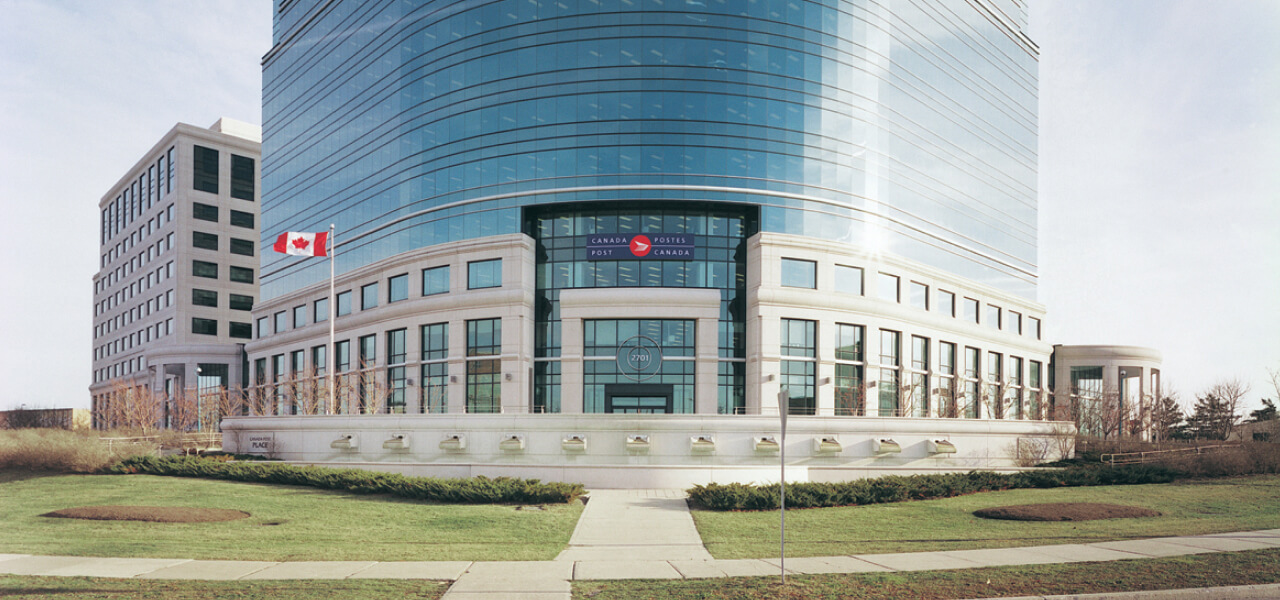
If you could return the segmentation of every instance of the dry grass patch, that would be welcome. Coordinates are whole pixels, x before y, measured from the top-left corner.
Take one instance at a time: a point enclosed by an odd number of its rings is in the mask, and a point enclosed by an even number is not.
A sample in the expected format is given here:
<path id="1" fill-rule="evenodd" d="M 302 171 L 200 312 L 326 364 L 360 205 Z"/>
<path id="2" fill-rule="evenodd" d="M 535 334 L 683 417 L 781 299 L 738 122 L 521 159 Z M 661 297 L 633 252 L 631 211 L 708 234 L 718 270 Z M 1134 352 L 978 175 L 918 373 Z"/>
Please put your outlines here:
<path id="1" fill-rule="evenodd" d="M 41 515 L 47 517 L 98 520 L 155 522 L 162 523 L 192 523 L 229 521 L 247 518 L 250 514 L 243 511 L 228 509 L 187 507 L 123 506 L 86 506 L 57 510 Z"/>
<path id="2" fill-rule="evenodd" d="M 1100 503 L 1046 503 L 986 508 L 972 512 L 975 516 L 988 519 L 1028 521 L 1081 521 L 1105 519 L 1151 517 L 1161 515 L 1158 511 L 1142 507 Z"/>

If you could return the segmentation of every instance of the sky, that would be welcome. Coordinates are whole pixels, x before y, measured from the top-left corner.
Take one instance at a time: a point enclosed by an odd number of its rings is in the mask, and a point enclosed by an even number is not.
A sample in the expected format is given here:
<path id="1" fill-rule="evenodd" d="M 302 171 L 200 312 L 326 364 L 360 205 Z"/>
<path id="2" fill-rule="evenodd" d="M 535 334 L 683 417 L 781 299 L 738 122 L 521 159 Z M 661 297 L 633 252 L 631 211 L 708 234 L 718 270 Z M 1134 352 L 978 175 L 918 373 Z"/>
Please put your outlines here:
<path id="1" fill-rule="evenodd" d="M 1280 2 L 1256 0 L 1030 0 L 1030 35 L 1040 47 L 1040 302 L 1046 304 L 1045 339 L 1053 343 L 1138 345 L 1157 348 L 1164 354 L 1164 380 L 1189 406 L 1196 394 L 1220 379 L 1237 378 L 1252 386 L 1247 409 L 1277 395 L 1266 375 L 1280 368 L 1280 95 Z M 97 203 L 105 192 L 177 121 L 207 127 L 223 116 L 260 124 L 261 57 L 271 48 L 270 0 L 96 1 L 0 0 L 0 232 L 0 357 L 0 410 L 27 407 L 88 407 L 91 362 L 92 278 L 97 268 Z"/>

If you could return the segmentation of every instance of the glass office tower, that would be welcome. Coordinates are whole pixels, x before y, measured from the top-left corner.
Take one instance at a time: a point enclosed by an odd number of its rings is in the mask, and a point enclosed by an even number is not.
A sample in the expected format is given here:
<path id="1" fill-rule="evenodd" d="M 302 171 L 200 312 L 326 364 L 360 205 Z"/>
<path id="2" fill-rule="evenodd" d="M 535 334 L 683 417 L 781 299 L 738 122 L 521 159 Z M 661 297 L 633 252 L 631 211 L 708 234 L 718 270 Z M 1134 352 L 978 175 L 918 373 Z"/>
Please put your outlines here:
<path id="1" fill-rule="evenodd" d="M 1038 339 L 1043 308 L 1036 303 L 1037 46 L 1025 36 L 1026 1 L 660 0 L 334 1 L 276 0 L 274 46 L 264 59 L 263 244 L 282 232 L 336 229 L 339 288 L 337 325 L 350 370 L 369 369 L 400 394 L 377 409 L 408 412 L 477 411 L 759 413 L 784 386 L 793 411 L 810 414 L 1001 418 L 1026 414 L 1028 369 L 1047 363 L 1049 347 Z M 292 376 L 283 356 L 326 343 L 327 263 L 263 252 L 258 338 L 250 347 L 264 383 Z M 499 319 L 503 338 L 483 351 L 466 333 L 485 319 Z M 312 368 L 343 370 L 341 342 Z M 653 373 L 626 361 L 647 352 L 663 361 Z M 349 357 L 368 335 L 381 354 Z M 443 325 L 451 332 L 431 337 L 426 326 Z M 609 291 L 628 290 L 628 306 Z M 450 347 L 428 350 L 429 338 Z"/>

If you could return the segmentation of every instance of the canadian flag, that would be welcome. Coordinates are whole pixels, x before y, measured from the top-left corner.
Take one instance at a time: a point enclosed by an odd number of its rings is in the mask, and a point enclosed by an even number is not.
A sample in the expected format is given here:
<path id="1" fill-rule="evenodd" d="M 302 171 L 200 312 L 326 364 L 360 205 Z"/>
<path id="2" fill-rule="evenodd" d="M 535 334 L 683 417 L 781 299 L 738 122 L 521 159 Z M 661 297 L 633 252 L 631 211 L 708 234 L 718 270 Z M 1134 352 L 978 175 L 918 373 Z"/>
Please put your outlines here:
<path id="1" fill-rule="evenodd" d="M 305 232 L 287 232 L 279 235 L 273 246 L 274 251 L 291 255 L 312 256 L 327 256 L 327 242 L 328 232 L 309 233 Z"/>

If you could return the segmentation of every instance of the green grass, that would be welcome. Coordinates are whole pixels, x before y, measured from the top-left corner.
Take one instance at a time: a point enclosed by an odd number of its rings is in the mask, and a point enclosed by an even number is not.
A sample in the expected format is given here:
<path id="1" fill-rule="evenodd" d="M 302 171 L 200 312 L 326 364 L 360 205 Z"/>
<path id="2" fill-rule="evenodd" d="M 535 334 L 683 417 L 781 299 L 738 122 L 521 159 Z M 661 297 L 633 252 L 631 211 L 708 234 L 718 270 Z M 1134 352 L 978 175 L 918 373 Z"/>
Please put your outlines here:
<path id="1" fill-rule="evenodd" d="M 919 572 L 790 576 L 786 588 L 781 586 L 777 577 L 764 577 L 690 580 L 650 580 L 595 582 L 573 582 L 574 599 L 609 600 L 674 600 L 837 599 L 888 600 L 942 600 L 946 599 L 1073 594 L 1275 583 L 1280 582 L 1280 549 L 1154 559 Z"/>
<path id="2" fill-rule="evenodd" d="M 1222 479 L 1196 480 L 1167 484 L 991 492 L 946 499 L 864 506 L 787 511 L 787 556 L 817 556 L 1023 546 L 1182 535 L 1190 535 L 1280 527 L 1280 476 L 1270 475 Z M 779 512 L 718 512 L 697 510 L 692 513 L 705 545 L 715 558 L 756 558 L 776 556 L 778 548 Z M 970 513 L 980 508 L 1052 502 L 1094 502 L 1142 506 L 1162 512 L 1160 517 L 1072 522 L 1021 522 L 978 519 Z"/>
<path id="3" fill-rule="evenodd" d="M 104 599 L 209 600 L 231 598 L 242 600 L 310 600 L 316 598 L 331 600 L 364 600 L 372 598 L 438 599 L 448 587 L 444 582 L 381 580 L 299 581 L 226 582 L 222 581 L 176 581 L 58 577 L 0 576 L 0 597 L 16 600 L 57 598 L 61 600 L 91 600 Z"/>
<path id="4" fill-rule="evenodd" d="M 551 560 L 565 547 L 583 507 L 579 504 L 547 505 L 544 510 L 521 510 L 505 505 L 436 505 L 380 496 L 369 496 L 299 487 L 139 475 L 93 475 L 17 476 L 9 473 L 0 483 L 0 553 L 63 555 L 288 561 L 328 560 L 426 561 L 431 560 Z M 91 505 L 134 505 L 226 508 L 247 511 L 252 517 L 236 521 L 184 524 L 62 519 L 39 516 L 56 509 Z"/>

